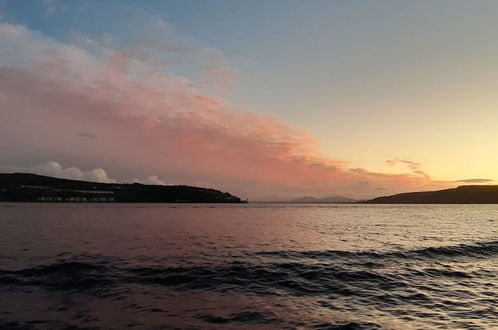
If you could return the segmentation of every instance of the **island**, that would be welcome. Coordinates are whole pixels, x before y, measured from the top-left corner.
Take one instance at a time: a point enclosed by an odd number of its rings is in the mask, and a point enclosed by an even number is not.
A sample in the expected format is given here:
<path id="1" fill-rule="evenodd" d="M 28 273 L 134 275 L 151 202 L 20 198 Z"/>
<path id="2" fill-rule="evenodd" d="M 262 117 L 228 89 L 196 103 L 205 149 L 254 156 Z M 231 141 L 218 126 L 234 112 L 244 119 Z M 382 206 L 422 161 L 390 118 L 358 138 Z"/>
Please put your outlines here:
<path id="1" fill-rule="evenodd" d="M 239 198 L 228 193 L 212 189 L 181 185 L 149 185 L 137 183 L 126 184 L 110 183 L 102 183 L 64 179 L 27 173 L 0 173 L 0 201 L 5 202 L 74 202 L 137 203 L 245 203 Z"/>
<path id="2" fill-rule="evenodd" d="M 360 202 L 360 203 L 383 204 L 498 204 L 498 185 L 465 185 L 455 188 L 435 191 L 415 192 L 404 193 L 388 196 L 379 197 L 369 200 Z"/>

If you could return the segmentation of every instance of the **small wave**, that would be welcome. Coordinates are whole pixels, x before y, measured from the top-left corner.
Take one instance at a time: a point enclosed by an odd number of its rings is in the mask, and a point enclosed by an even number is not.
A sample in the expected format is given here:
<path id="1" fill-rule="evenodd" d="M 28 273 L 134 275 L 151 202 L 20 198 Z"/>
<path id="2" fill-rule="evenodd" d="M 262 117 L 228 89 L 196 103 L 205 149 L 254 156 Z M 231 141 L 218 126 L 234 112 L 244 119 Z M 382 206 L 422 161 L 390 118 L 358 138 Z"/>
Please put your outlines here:
<path id="1" fill-rule="evenodd" d="M 372 330 L 379 329 L 383 328 L 379 325 L 371 322 L 346 322 L 342 323 L 337 323 L 333 324 L 327 323 L 322 323 L 312 326 L 313 329 L 317 329 L 322 330 L 322 329 L 333 330 Z"/>
<path id="2" fill-rule="evenodd" d="M 150 267 L 120 267 L 118 263 L 108 262 L 99 262 L 93 263 L 68 260 L 60 262 L 16 271 L 0 271 L 0 283 L 11 288 L 38 286 L 50 291 L 67 291 L 102 297 L 118 293 L 117 288 L 132 284 L 167 287 L 177 290 L 202 290 L 228 292 L 232 291 L 249 292 L 259 295 L 273 295 L 284 296 L 290 294 L 295 296 L 318 295 L 326 294 L 332 297 L 357 296 L 368 296 L 373 290 L 378 292 L 403 288 L 408 285 L 403 277 L 398 274 L 385 274 L 364 268 L 352 267 L 345 265 L 325 263 L 313 263 L 309 264 L 298 262 L 253 264 L 254 263 L 233 262 L 217 267 L 164 267 L 160 266 Z M 413 272 L 411 276 L 418 276 Z"/>
<path id="3" fill-rule="evenodd" d="M 151 267 L 121 267 L 111 262 L 106 263 L 100 262 L 93 263 L 68 260 L 46 265 L 14 271 L 0 270 L 0 283 L 13 287 L 38 286 L 51 291 L 75 291 L 92 295 L 104 295 L 118 286 L 125 284 L 137 284 L 169 287 L 179 290 L 249 291 L 261 295 L 278 295 L 288 293 L 295 295 L 302 295 L 319 294 L 327 292 L 339 295 L 349 295 L 353 294 L 350 287 L 351 282 L 361 287 L 375 285 L 386 287 L 398 287 L 403 285 L 397 279 L 365 270 L 351 270 L 326 264 L 280 263 L 258 264 L 235 262 L 229 263 L 220 267 L 163 267 L 159 266 Z"/>
<path id="4" fill-rule="evenodd" d="M 274 313 L 268 312 L 242 312 L 240 313 L 232 314 L 228 317 L 223 317 L 211 315 L 201 315 L 197 317 L 199 319 L 208 323 L 219 324 L 237 323 L 246 324 L 267 324 L 279 322 Z"/>
<path id="5" fill-rule="evenodd" d="M 426 258 L 457 257 L 484 258 L 498 256 L 498 241 L 489 241 L 470 244 L 463 244 L 451 246 L 430 247 L 411 250 L 401 251 L 376 252 L 372 251 L 361 251 L 357 252 L 336 250 L 318 251 L 281 251 L 259 252 L 256 254 L 287 259 L 310 258 L 332 258 L 332 257 L 353 259 L 356 258 L 382 259 L 391 258 L 402 258 L 415 259 Z"/>
<path id="6" fill-rule="evenodd" d="M 100 296 L 105 293 L 106 289 L 113 285 L 112 269 L 104 263 L 96 261 L 90 262 L 85 262 L 77 260 L 63 260 L 51 264 L 38 266 L 15 271 L 0 270 L 0 284 L 22 287 L 31 286 L 38 286 L 50 291 L 70 291 L 83 293 Z"/>

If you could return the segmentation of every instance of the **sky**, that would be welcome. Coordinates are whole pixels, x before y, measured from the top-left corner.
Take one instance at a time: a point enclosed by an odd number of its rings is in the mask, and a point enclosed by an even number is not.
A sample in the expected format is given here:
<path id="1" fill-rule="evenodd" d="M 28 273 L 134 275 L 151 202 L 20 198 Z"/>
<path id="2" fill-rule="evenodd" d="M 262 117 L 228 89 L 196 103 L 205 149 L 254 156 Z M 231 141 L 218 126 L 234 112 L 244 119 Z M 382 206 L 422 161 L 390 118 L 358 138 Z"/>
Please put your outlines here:
<path id="1" fill-rule="evenodd" d="M 252 200 L 278 200 L 308 195 L 318 197 L 341 195 L 358 199 L 401 192 L 440 189 L 466 184 L 489 184 L 498 181 L 498 93 L 498 2 L 491 0 L 390 1 L 324 0 L 301 1 L 289 0 L 135 0 L 81 1 L 71 0 L 0 0 L 0 172 L 33 172 L 54 176 L 105 182 L 139 182 L 153 184 L 184 184 L 213 187 Z"/>

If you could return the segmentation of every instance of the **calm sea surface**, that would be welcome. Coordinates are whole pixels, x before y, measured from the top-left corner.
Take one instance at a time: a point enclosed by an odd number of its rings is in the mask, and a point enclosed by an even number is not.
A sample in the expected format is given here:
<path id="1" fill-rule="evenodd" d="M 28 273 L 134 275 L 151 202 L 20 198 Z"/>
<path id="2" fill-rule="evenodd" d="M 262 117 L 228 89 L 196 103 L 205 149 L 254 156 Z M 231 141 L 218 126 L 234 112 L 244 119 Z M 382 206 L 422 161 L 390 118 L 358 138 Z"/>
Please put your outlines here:
<path id="1" fill-rule="evenodd" d="M 7 204 L 0 204 L 0 329 L 196 329 L 200 328 L 287 329 L 420 329 L 447 328 L 498 329 L 498 205 L 291 205 L 257 204 L 232 205 L 142 204 Z"/>

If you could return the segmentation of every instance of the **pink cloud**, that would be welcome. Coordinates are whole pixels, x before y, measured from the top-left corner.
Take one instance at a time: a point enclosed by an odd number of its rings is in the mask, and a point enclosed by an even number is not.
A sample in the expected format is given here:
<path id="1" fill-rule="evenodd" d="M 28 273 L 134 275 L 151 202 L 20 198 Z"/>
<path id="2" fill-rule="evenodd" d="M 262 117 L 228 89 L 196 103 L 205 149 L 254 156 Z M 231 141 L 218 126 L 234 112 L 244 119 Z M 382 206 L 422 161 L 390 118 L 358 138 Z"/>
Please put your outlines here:
<path id="1" fill-rule="evenodd" d="M 150 64 L 119 50 L 107 49 L 98 56 L 89 53 L 82 49 L 47 39 L 21 26 L 2 24 L 0 28 L 0 42 L 7 46 L 15 45 L 22 54 L 16 58 L 0 54 L 0 145 L 5 161 L 34 164 L 50 158 L 88 166 L 99 163 L 122 182 L 135 177 L 146 177 L 151 173 L 158 173 L 148 181 L 210 186 L 252 198 L 291 197 L 306 194 L 322 195 L 341 194 L 352 196 L 376 196 L 380 190 L 391 192 L 426 189 L 444 186 L 448 183 L 432 181 L 416 164 L 408 164 L 412 172 L 400 175 L 373 173 L 363 169 L 351 169 L 347 162 L 326 157 L 318 151 L 318 142 L 309 133 L 289 127 L 272 117 L 240 112 L 221 100 L 208 95 L 204 90 L 184 77 L 172 74 L 162 68 L 156 71 Z M 80 132 L 91 132 L 92 138 L 85 138 Z"/>

